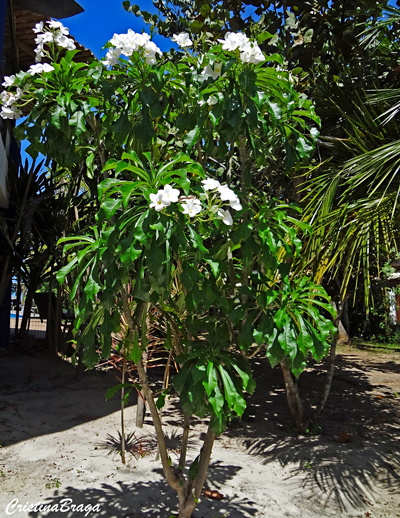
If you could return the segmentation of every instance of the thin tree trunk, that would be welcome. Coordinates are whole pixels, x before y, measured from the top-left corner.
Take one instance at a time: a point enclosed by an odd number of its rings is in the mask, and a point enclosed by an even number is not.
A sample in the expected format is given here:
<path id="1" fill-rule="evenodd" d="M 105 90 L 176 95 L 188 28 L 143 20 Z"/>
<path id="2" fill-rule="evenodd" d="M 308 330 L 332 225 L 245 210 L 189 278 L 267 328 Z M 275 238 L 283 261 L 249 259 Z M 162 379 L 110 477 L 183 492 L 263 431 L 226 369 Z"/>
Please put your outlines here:
<path id="1" fill-rule="evenodd" d="M 54 319 L 54 342 L 53 346 L 56 354 L 58 353 L 60 344 L 61 326 L 62 307 L 61 306 L 61 287 L 57 282 L 57 290 L 56 305 Z"/>
<path id="2" fill-rule="evenodd" d="M 298 389 L 297 382 L 296 384 L 294 380 L 286 358 L 284 358 L 280 363 L 283 374 L 288 405 L 296 426 L 299 432 L 305 432 L 308 427 L 308 423 L 304 418 L 304 409 Z"/>
<path id="3" fill-rule="evenodd" d="M 124 416 L 124 400 L 125 392 L 124 387 L 122 387 L 121 392 L 121 455 L 122 463 L 126 465 L 125 448 L 125 439 Z M 122 372 L 121 383 L 123 384 L 125 383 L 126 363 L 125 357 L 123 357 L 122 366 Z"/>
<path id="4" fill-rule="evenodd" d="M 190 417 L 188 413 L 184 411 L 184 415 L 183 432 L 182 436 L 180 456 L 179 463 L 179 467 L 182 473 L 185 467 L 187 451 L 189 438 L 190 428 Z"/>
<path id="5" fill-rule="evenodd" d="M 20 272 L 18 272 L 17 277 L 17 288 L 16 299 L 17 303 L 16 308 L 16 322 L 15 327 L 14 338 L 17 338 L 18 334 L 19 326 L 20 303 L 21 295 L 21 277 Z"/>
<path id="6" fill-rule="evenodd" d="M 136 409 L 136 426 L 139 428 L 143 428 L 145 416 L 146 409 L 145 396 L 143 390 L 141 390 L 138 394 L 137 404 Z M 147 351 L 145 351 L 142 356 L 145 370 L 147 371 L 147 363 L 148 355 Z"/>
<path id="7" fill-rule="evenodd" d="M 46 336 L 48 343 L 50 351 L 54 350 L 52 342 L 53 336 L 54 313 L 52 305 L 52 300 L 53 278 L 53 265 L 51 269 L 49 281 L 48 304 L 46 332 Z"/>
<path id="8" fill-rule="evenodd" d="M 339 334 L 338 330 L 331 345 L 330 352 L 328 360 L 327 372 L 326 376 L 323 390 L 319 405 L 318 405 L 311 418 L 311 422 L 315 425 L 318 421 L 325 407 L 331 389 L 335 366 L 336 352 L 336 348 Z M 341 318 L 343 310 L 344 305 L 344 301 L 340 300 L 337 305 L 337 314 L 335 320 L 335 327 L 338 328 Z"/>
<path id="9" fill-rule="evenodd" d="M 25 337 L 27 329 L 28 321 L 30 314 L 32 305 L 32 301 L 33 297 L 36 287 L 34 283 L 31 283 L 27 291 L 24 307 L 24 312 L 22 320 L 21 325 L 19 336 L 23 338 Z"/>
<path id="10" fill-rule="evenodd" d="M 212 449 L 214 442 L 216 436 L 209 425 L 208 429 L 201 451 L 200 456 L 198 473 L 196 478 L 194 482 L 194 492 L 196 499 L 200 498 L 206 477 L 209 465 Z"/>
<path id="11" fill-rule="evenodd" d="M 171 348 L 168 358 L 168 359 L 164 374 L 163 383 L 162 389 L 163 391 L 167 389 L 169 385 L 169 378 L 171 361 L 173 352 L 173 348 Z M 159 459 L 159 447 L 157 444 L 157 450 L 155 458 L 156 461 L 160 460 Z M 162 419 L 163 409 L 162 407 L 159 411 L 159 414 L 161 423 L 162 423 Z"/>
<path id="12" fill-rule="evenodd" d="M 202 491 L 207 473 L 213 445 L 216 436 L 209 426 L 199 457 L 197 473 L 194 479 L 187 479 L 179 470 L 176 475 L 171 466 L 159 413 L 148 380 L 146 371 L 143 364 L 143 360 L 141 358 L 137 364 L 137 369 L 141 386 L 145 395 L 153 421 L 154 426 L 160 450 L 160 455 L 164 473 L 167 482 L 171 487 L 177 491 L 179 502 L 179 518 L 190 518 Z M 148 308 L 146 304 L 141 305 L 136 308 L 136 314 L 133 320 L 130 310 L 128 300 L 128 294 L 124 285 L 121 290 L 124 313 L 127 320 L 131 335 L 138 329 L 142 314 Z"/>

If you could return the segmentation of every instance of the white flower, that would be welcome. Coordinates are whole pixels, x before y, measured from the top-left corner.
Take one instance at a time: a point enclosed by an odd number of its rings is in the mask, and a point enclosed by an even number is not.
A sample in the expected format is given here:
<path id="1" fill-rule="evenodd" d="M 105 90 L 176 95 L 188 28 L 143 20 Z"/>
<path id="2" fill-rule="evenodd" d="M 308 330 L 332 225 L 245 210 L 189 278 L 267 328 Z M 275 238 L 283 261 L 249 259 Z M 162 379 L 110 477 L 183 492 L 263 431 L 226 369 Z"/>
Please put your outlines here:
<path id="1" fill-rule="evenodd" d="M 213 95 L 208 98 L 207 103 L 210 106 L 212 106 L 218 103 L 218 98 L 215 96 Z"/>
<path id="2" fill-rule="evenodd" d="M 136 50 L 138 50 L 138 45 L 134 37 L 132 37 L 130 33 L 126 34 L 114 34 L 112 39 L 110 41 L 111 44 L 120 49 L 124 55 L 129 56 Z"/>
<path id="3" fill-rule="evenodd" d="M 228 210 L 220 209 L 217 214 L 217 215 L 227 226 L 231 226 L 233 224 L 233 220 L 231 215 Z"/>
<path id="4" fill-rule="evenodd" d="M 9 107 L 13 105 L 17 99 L 15 95 L 12 92 L 2 91 L 0 95 L 1 99 L 1 102 L 4 106 L 8 106 Z"/>
<path id="5" fill-rule="evenodd" d="M 111 65 L 115 65 L 120 55 L 131 56 L 133 52 L 143 49 L 146 62 L 151 65 L 156 63 L 156 54 L 162 55 L 161 50 L 154 44 L 156 43 L 150 41 L 150 37 L 147 33 L 140 34 L 136 33 L 131 29 L 130 28 L 126 34 L 114 34 L 110 42 L 117 49 L 111 49 L 107 52 L 106 59 L 103 63 L 107 66 Z"/>
<path id="6" fill-rule="evenodd" d="M 230 201 L 230 207 L 233 209 L 237 211 L 242 210 L 242 206 L 238 197 L 237 198 L 237 195 L 235 199 L 228 200 Z"/>
<path id="7" fill-rule="evenodd" d="M 35 39 L 36 44 L 37 42 L 37 46 L 35 50 L 36 55 L 35 58 L 36 63 L 41 61 L 41 58 L 45 56 L 44 49 L 44 45 L 54 41 L 54 35 L 50 32 L 46 32 L 42 34 L 39 34 Z"/>
<path id="8" fill-rule="evenodd" d="M 225 35 L 225 39 L 218 39 L 219 42 L 222 43 L 222 50 L 233 51 L 239 48 L 240 51 L 244 50 L 246 46 L 250 41 L 246 35 L 241 33 L 233 33 L 229 32 Z"/>
<path id="9" fill-rule="evenodd" d="M 220 182 L 217 180 L 211 178 L 207 178 L 207 179 L 201 181 L 201 182 L 203 185 L 203 189 L 206 191 L 216 189 L 220 187 Z"/>
<path id="10" fill-rule="evenodd" d="M 105 57 L 102 61 L 103 65 L 106 66 L 113 66 L 117 63 L 122 51 L 121 50 L 120 48 L 110 48 L 107 53 Z"/>
<path id="11" fill-rule="evenodd" d="M 248 63 L 257 64 L 266 60 L 261 50 L 257 44 L 252 43 L 245 47 L 241 53 L 240 58 L 243 63 Z"/>
<path id="12" fill-rule="evenodd" d="M 222 201 L 235 201 L 237 198 L 237 196 L 233 190 L 231 190 L 226 184 L 218 187 L 218 189 Z"/>
<path id="13" fill-rule="evenodd" d="M 189 47 L 193 45 L 193 42 L 191 41 L 188 33 L 180 33 L 179 35 L 173 34 L 172 41 L 177 43 L 180 47 L 184 48 L 185 47 Z"/>
<path id="14" fill-rule="evenodd" d="M 52 32 L 47 32 L 39 34 L 38 35 L 34 40 L 36 44 L 43 47 L 44 44 L 55 41 L 54 40 L 54 36 Z"/>
<path id="15" fill-rule="evenodd" d="M 148 42 L 150 42 L 150 35 L 146 33 L 135 33 L 132 29 L 128 29 L 128 35 L 137 46 L 138 47 L 145 47 Z"/>
<path id="16" fill-rule="evenodd" d="M 2 84 L 3 87 L 7 88 L 13 85 L 16 79 L 15 75 L 10 75 L 12 76 L 4 76 L 4 81 Z"/>
<path id="17" fill-rule="evenodd" d="M 41 66 L 43 67 L 43 72 L 50 72 L 54 70 L 54 67 L 51 65 L 47 63 L 45 63 Z"/>
<path id="18" fill-rule="evenodd" d="M 162 53 L 160 49 L 156 46 L 154 42 L 150 41 L 146 41 L 144 45 L 143 46 L 144 52 L 143 56 L 144 55 L 147 64 L 152 65 L 156 64 L 156 54 L 162 55 Z"/>
<path id="19" fill-rule="evenodd" d="M 185 203 L 182 203 L 183 214 L 187 214 L 191 217 L 195 216 L 197 214 L 202 211 L 201 202 L 196 198 L 186 199 Z"/>
<path id="20" fill-rule="evenodd" d="M 42 20 L 41 22 L 37 23 L 33 29 L 32 29 L 34 33 L 39 33 L 43 31 L 44 24 Z"/>
<path id="21" fill-rule="evenodd" d="M 170 200 L 166 199 L 165 192 L 161 190 L 160 190 L 155 194 L 153 193 L 149 196 L 151 201 L 150 206 L 150 208 L 155 208 L 156 211 L 160 211 L 166 207 L 170 205 Z"/>
<path id="22" fill-rule="evenodd" d="M 211 75 L 213 79 L 214 80 L 215 80 L 221 75 L 222 67 L 222 63 L 214 63 L 214 67 L 213 69 L 209 63 L 204 70 L 203 69 L 202 75 Z"/>
<path id="23" fill-rule="evenodd" d="M 166 199 L 173 203 L 178 202 L 178 197 L 179 199 L 180 192 L 178 189 L 174 189 L 171 185 L 168 184 L 164 186 L 164 190 L 163 191 Z"/>
<path id="24" fill-rule="evenodd" d="M 68 50 L 72 50 L 76 49 L 76 47 L 73 39 L 69 38 L 68 38 L 63 34 L 60 33 L 55 36 L 55 41 L 57 45 Z"/>
<path id="25" fill-rule="evenodd" d="M 39 74 L 43 72 L 50 72 L 54 70 L 54 67 L 47 63 L 43 64 L 40 63 L 33 65 L 29 68 L 27 72 L 32 76 Z"/>
<path id="26" fill-rule="evenodd" d="M 59 31 L 64 35 L 69 35 L 69 29 L 66 27 L 60 22 L 52 20 L 51 20 L 47 22 L 47 23 L 50 28 L 55 29 L 58 31 Z"/>
<path id="27" fill-rule="evenodd" d="M 0 116 L 4 119 L 19 119 L 22 113 L 14 106 L 3 106 L 1 112 L 0 111 Z"/>

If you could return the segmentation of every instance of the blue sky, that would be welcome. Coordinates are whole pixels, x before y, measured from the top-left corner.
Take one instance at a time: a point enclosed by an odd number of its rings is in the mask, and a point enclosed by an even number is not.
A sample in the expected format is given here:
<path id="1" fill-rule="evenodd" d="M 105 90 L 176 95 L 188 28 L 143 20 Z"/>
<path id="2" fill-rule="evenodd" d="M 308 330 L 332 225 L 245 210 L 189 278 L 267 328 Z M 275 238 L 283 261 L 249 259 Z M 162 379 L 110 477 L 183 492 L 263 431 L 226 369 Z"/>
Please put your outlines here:
<path id="1" fill-rule="evenodd" d="M 144 29 L 147 33 L 149 31 L 142 19 L 131 13 L 126 12 L 122 6 L 122 0 L 76 0 L 86 11 L 71 18 L 66 18 L 62 20 L 63 24 L 69 28 L 71 33 L 78 42 L 91 50 L 98 58 L 106 53 L 100 50 L 108 40 L 112 37 L 114 33 L 126 33 L 129 28 L 140 33 Z M 153 41 L 159 46 L 162 51 L 168 51 L 174 44 L 167 39 L 156 35 Z M 157 10 L 154 6 L 151 0 L 136 0 L 136 2 L 142 10 L 157 14 Z M 135 0 L 131 0 L 134 5 Z"/>
<path id="2" fill-rule="evenodd" d="M 122 6 L 122 0 L 76 0 L 85 10 L 85 12 L 70 18 L 63 19 L 63 24 L 69 28 L 71 33 L 79 43 L 90 49 L 99 58 L 106 53 L 100 50 L 108 40 L 112 37 L 113 33 L 125 33 L 130 28 L 136 32 L 149 31 L 142 19 L 135 16 L 134 14 L 126 12 Z M 137 3 L 142 10 L 157 14 L 157 10 L 154 6 L 152 0 L 131 0 L 132 3 Z M 167 51 L 172 47 L 177 47 L 171 41 L 156 35 L 154 39 L 155 43 L 159 46 L 162 51 Z M 389 4 L 395 6 L 397 0 L 390 0 Z"/>

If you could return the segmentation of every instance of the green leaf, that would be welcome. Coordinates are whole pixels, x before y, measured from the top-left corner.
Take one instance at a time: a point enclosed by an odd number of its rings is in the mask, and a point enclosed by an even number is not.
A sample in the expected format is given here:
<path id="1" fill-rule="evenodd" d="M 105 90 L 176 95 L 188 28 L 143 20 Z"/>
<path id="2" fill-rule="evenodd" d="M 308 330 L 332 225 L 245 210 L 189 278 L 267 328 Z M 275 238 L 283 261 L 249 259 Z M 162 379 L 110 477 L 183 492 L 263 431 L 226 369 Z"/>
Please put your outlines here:
<path id="1" fill-rule="evenodd" d="M 153 241 L 150 249 L 147 253 L 146 257 L 147 261 L 147 265 L 150 271 L 156 276 L 161 275 L 163 269 L 163 265 L 166 260 L 166 255 L 164 249 L 164 247 L 154 241 Z"/>
<path id="2" fill-rule="evenodd" d="M 69 263 L 58 271 L 56 277 L 59 284 L 62 284 L 65 280 L 66 276 L 77 266 L 78 258 L 74 257 Z"/>
<path id="3" fill-rule="evenodd" d="M 120 206 L 121 204 L 121 200 L 119 199 L 115 199 L 109 198 L 104 201 L 101 205 L 101 206 L 104 211 L 106 215 L 107 219 L 111 219 L 114 215 Z"/>
<path id="4" fill-rule="evenodd" d="M 313 36 L 313 32 L 314 32 L 312 28 L 311 28 L 307 30 L 303 37 L 304 43 L 310 43 L 312 40 Z"/>
<path id="5" fill-rule="evenodd" d="M 75 127 L 76 129 L 76 134 L 79 135 L 85 132 L 86 131 L 85 120 L 84 114 L 80 111 L 76 111 L 70 119 L 69 121 L 69 125 Z"/>
<path id="6" fill-rule="evenodd" d="M 131 389 L 135 386 L 131 383 L 125 383 L 123 384 L 119 384 L 113 387 L 108 389 L 106 393 L 105 400 L 108 400 L 112 398 L 116 392 L 117 392 L 123 388 L 127 388 Z"/>
<path id="7" fill-rule="evenodd" d="M 135 329 L 134 336 L 134 340 L 132 348 L 129 354 L 129 358 L 136 364 L 138 364 L 141 359 L 142 355 L 142 352 L 139 346 L 138 339 L 137 331 Z"/>
<path id="8" fill-rule="evenodd" d="M 207 395 L 207 396 L 211 396 L 212 392 L 214 391 L 218 384 L 217 375 L 215 367 L 213 363 L 214 362 L 208 361 L 207 372 L 207 381 L 203 381 L 203 385 L 206 391 Z"/>
<path id="9" fill-rule="evenodd" d="M 196 127 L 189 132 L 188 132 L 184 139 L 184 142 L 187 147 L 188 151 L 189 149 L 189 152 L 196 143 L 198 139 L 199 133 L 200 135 L 200 130 L 199 126 L 194 126 Z"/>
<path id="10" fill-rule="evenodd" d="M 282 348 L 291 359 L 294 359 L 297 354 L 298 349 L 296 337 L 293 329 L 291 320 L 287 319 L 284 324 L 283 328 L 283 332 L 278 336 L 278 340 Z"/>
<path id="11" fill-rule="evenodd" d="M 233 408 L 238 415 L 241 416 L 246 407 L 246 403 L 244 399 L 238 392 L 229 374 L 225 368 L 221 365 L 218 366 L 224 386 L 225 398 L 230 408 Z"/>
<path id="12" fill-rule="evenodd" d="M 306 140 L 302 137 L 299 137 L 296 147 L 296 149 L 298 152 L 300 157 L 303 158 L 308 158 L 311 154 L 313 152 L 314 148 L 312 145 L 308 144 Z"/>
<path id="13" fill-rule="evenodd" d="M 182 265 L 182 272 L 180 278 L 182 283 L 186 289 L 187 291 L 191 291 L 194 285 L 200 277 L 198 270 L 190 265 L 186 262 L 185 261 Z"/>
<path id="14" fill-rule="evenodd" d="M 194 480 L 198 474 L 199 464 L 200 455 L 198 455 L 195 460 L 194 460 L 190 466 L 189 471 L 189 478 L 190 480 Z"/>
<path id="15" fill-rule="evenodd" d="M 97 294 L 101 288 L 101 286 L 93 277 L 93 273 L 98 274 L 96 270 L 95 272 L 96 267 L 97 261 L 96 261 L 90 273 L 84 288 L 84 291 L 90 300 L 95 300 Z"/>
<path id="16" fill-rule="evenodd" d="M 206 263 L 209 264 L 215 277 L 219 277 L 218 276 L 220 270 L 220 266 L 219 263 L 210 259 L 205 259 Z"/>
<path id="17" fill-rule="evenodd" d="M 159 410 L 165 406 L 165 399 L 170 389 L 171 388 L 167 388 L 160 394 L 156 402 L 156 405 L 158 409 Z"/>
<path id="18" fill-rule="evenodd" d="M 89 369 L 93 368 L 98 364 L 99 358 L 95 344 L 94 335 L 94 330 L 93 333 L 87 334 L 87 336 L 90 340 L 90 345 L 87 343 L 89 340 L 85 343 L 85 352 L 82 360 L 85 366 Z"/>

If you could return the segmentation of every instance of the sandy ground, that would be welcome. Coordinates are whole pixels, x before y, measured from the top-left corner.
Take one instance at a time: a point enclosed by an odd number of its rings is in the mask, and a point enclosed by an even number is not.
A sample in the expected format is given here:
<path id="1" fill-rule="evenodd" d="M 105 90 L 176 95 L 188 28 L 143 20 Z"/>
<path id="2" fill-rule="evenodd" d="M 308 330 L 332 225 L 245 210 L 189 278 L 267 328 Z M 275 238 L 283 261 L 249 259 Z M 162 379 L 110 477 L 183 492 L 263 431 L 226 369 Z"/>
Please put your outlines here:
<path id="1" fill-rule="evenodd" d="M 258 389 L 243 419 L 232 423 L 229 429 L 216 441 L 206 485 L 208 489 L 217 490 L 225 496 L 221 501 L 202 498 L 192 518 L 303 517 L 311 518 L 337 516 L 362 518 L 400 517 L 400 396 L 400 355 L 378 355 L 349 351 L 339 357 L 337 373 L 330 400 L 318 435 L 299 437 L 293 429 L 286 409 L 279 370 L 270 370 L 262 358 L 254 363 L 259 388 L 261 376 L 269 381 Z M 122 464 L 119 454 L 110 445 L 110 436 L 116 439 L 120 428 L 119 402 L 116 397 L 106 402 L 105 391 L 116 383 L 113 373 L 85 375 L 79 380 L 72 366 L 66 362 L 26 355 L 0 358 L 0 517 L 57 517 L 168 518 L 178 505 L 175 493 L 164 481 L 160 462 L 155 460 L 155 452 L 137 459 L 129 454 L 127 465 Z M 180 433 L 180 419 L 175 400 L 170 400 L 164 414 L 173 463 L 177 461 L 176 440 Z M 126 430 L 135 433 L 137 438 L 151 436 L 153 429 L 149 416 L 142 431 L 134 426 L 135 406 L 133 401 L 126 411 Z M 310 403 L 323 368 L 318 367 L 305 374 L 303 390 Z M 196 458 L 204 429 L 200 423 L 193 423 L 190 458 Z M 342 432 L 351 433 L 354 440 L 350 443 L 335 442 L 334 437 Z M 27 509 L 40 501 L 53 507 L 48 511 Z M 17 510 L 17 503 L 26 506 L 24 510 Z"/>

